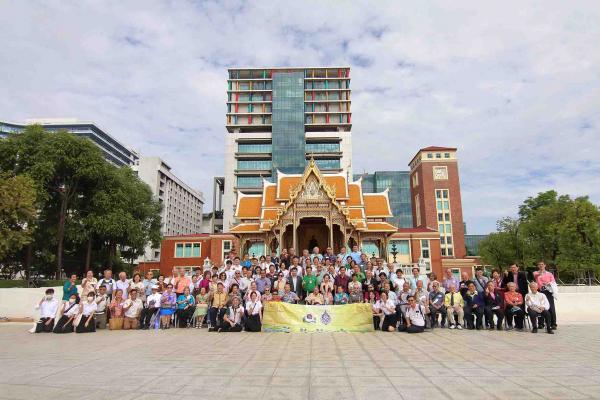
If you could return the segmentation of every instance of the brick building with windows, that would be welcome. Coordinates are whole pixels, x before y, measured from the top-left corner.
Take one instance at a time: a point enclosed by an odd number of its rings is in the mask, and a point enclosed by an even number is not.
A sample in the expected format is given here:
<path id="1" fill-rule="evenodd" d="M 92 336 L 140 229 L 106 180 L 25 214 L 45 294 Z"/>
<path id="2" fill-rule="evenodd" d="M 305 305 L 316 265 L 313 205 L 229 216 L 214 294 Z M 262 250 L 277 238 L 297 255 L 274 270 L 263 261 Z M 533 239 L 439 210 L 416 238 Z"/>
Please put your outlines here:
<path id="1" fill-rule="evenodd" d="M 231 252 L 236 253 L 239 248 L 239 241 L 235 236 L 228 234 L 191 234 L 193 235 L 168 236 L 163 239 L 161 244 L 160 261 L 140 262 L 138 266 L 138 271 L 144 273 L 148 271 L 153 271 L 155 275 L 162 274 L 166 276 L 171 276 L 174 268 L 182 268 L 187 271 L 191 271 L 198 267 L 202 268 L 207 258 L 217 265 L 222 265 L 223 261 Z"/>

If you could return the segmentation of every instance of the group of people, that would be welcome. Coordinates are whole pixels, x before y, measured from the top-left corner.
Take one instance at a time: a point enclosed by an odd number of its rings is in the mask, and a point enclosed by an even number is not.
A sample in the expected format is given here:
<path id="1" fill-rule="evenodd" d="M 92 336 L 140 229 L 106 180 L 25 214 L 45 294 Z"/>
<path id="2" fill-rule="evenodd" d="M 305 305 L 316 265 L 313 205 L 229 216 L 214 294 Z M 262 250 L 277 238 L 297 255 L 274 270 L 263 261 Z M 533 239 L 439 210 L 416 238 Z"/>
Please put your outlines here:
<path id="1" fill-rule="evenodd" d="M 335 255 L 330 247 L 322 254 L 316 246 L 311 253 L 304 249 L 302 256 L 295 255 L 294 249 L 284 249 L 280 255 L 274 254 L 251 259 L 247 254 L 241 259 L 232 253 L 222 266 L 213 266 L 205 270 L 198 268 L 188 275 L 183 269 L 174 269 L 171 278 L 160 275 L 156 279 L 150 271 L 143 277 L 138 272 L 129 280 L 124 271 L 114 280 L 111 270 L 105 270 L 102 278 L 97 280 L 89 270 L 81 283 L 81 295 L 76 283 L 78 277 L 74 274 L 64 283 L 62 302 L 55 298 L 53 289 L 48 289 L 38 304 L 40 318 L 31 332 L 79 333 L 93 332 L 97 329 L 144 329 L 197 328 L 208 327 L 209 331 L 261 331 L 263 305 L 271 301 L 317 305 L 340 305 L 354 303 L 370 303 L 372 309 L 374 329 L 388 331 L 423 332 L 426 328 L 445 327 L 452 329 L 505 329 L 523 329 L 526 316 L 530 319 L 533 333 L 543 326 L 549 334 L 556 328 L 556 314 L 554 305 L 557 289 L 553 274 L 546 270 L 546 264 L 541 260 L 531 283 L 514 263 L 505 274 L 495 269 L 490 278 L 484 276 L 483 269 L 477 268 L 472 278 L 465 271 L 459 280 L 449 268 L 439 281 L 434 273 L 422 274 L 420 267 L 413 267 L 410 276 L 405 276 L 402 268 L 381 259 L 370 259 L 354 245 L 352 252 Z"/>

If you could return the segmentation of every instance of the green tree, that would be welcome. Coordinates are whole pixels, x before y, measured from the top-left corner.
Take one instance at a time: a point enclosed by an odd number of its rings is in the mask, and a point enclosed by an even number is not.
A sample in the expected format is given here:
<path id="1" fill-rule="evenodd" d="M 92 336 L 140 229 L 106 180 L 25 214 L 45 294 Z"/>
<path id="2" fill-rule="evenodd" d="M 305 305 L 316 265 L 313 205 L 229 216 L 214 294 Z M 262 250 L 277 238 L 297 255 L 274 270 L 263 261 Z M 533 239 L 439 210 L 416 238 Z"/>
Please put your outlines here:
<path id="1" fill-rule="evenodd" d="M 569 272 L 595 269 L 600 272 L 600 209 L 585 197 L 573 199 L 567 195 L 560 195 L 555 191 L 551 190 L 526 199 L 519 208 L 519 219 L 504 218 L 498 221 L 497 231 L 480 243 L 480 252 L 484 261 L 499 266 L 505 266 L 514 260 L 527 267 L 544 258 L 547 264 L 557 266 L 561 272 Z"/>
<path id="2" fill-rule="evenodd" d="M 599 207 L 591 203 L 587 197 L 579 197 L 569 203 L 569 207 L 565 210 L 563 223 L 558 227 L 558 238 L 559 250 L 556 262 L 562 270 L 569 271 L 592 269 L 600 272 L 600 211 Z"/>
<path id="3" fill-rule="evenodd" d="M 153 199 L 150 188 L 138 178 L 136 174 L 129 168 L 115 168 L 111 166 L 101 183 L 101 190 L 97 190 L 89 200 L 87 213 L 84 224 L 88 229 L 88 234 L 101 240 L 108 249 L 108 265 L 112 266 L 117 256 L 117 250 L 121 250 L 122 255 L 132 262 L 142 253 L 147 243 L 157 247 L 161 239 L 160 231 L 161 223 L 160 213 L 162 205 Z"/>
<path id="4" fill-rule="evenodd" d="M 514 219 L 509 217 L 501 218 L 497 223 L 497 232 L 491 234 L 479 243 L 479 251 L 482 258 L 486 263 L 503 268 L 508 266 L 514 262 L 522 263 L 522 256 L 524 248 L 524 242 L 522 236 L 520 236 L 521 223 L 518 219 Z"/>
<path id="5" fill-rule="evenodd" d="M 49 262 L 56 262 L 56 274 L 62 273 L 65 255 L 70 257 L 71 262 L 76 262 L 85 246 L 86 268 L 90 266 L 93 248 L 99 248 L 98 255 L 106 259 L 110 265 L 122 255 L 133 261 L 149 242 L 157 247 L 160 240 L 160 217 L 161 205 L 153 199 L 150 189 L 129 167 L 118 168 L 105 161 L 99 148 L 91 141 L 66 132 L 48 133 L 39 126 L 30 126 L 22 133 L 10 134 L 7 140 L 0 140 L 0 170 L 13 175 L 25 174 L 31 177 L 35 191 L 35 204 L 37 217 L 30 226 L 35 228 L 33 239 L 24 253 L 19 255 L 28 269 L 31 262 L 45 265 Z"/>
<path id="6" fill-rule="evenodd" d="M 30 243 L 32 239 L 33 228 L 36 217 L 36 205 L 35 207 L 36 194 L 33 180 L 26 175 L 12 176 L 7 173 L 0 173 L 0 260 L 4 259 L 7 255 L 12 254 L 20 250 L 24 246 Z"/>

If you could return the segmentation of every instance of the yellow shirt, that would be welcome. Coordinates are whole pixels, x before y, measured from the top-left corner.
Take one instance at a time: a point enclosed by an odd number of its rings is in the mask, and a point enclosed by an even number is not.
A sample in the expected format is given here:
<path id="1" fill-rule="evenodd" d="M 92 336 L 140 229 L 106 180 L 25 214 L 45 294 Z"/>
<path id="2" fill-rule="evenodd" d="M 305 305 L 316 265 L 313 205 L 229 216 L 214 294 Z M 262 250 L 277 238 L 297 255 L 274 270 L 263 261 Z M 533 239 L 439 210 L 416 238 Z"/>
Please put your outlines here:
<path id="1" fill-rule="evenodd" d="M 212 307 L 220 308 L 224 308 L 228 300 L 227 299 L 227 294 L 223 292 L 219 293 L 220 292 L 215 292 L 213 295 L 212 303 Z"/>
<path id="2" fill-rule="evenodd" d="M 461 307 L 464 306 L 464 301 L 462 295 L 458 292 L 453 293 L 449 292 L 445 294 L 445 306 L 447 307 L 451 307 L 451 302 L 452 304 L 451 298 L 452 294 L 454 297 L 454 306 L 460 305 Z"/>

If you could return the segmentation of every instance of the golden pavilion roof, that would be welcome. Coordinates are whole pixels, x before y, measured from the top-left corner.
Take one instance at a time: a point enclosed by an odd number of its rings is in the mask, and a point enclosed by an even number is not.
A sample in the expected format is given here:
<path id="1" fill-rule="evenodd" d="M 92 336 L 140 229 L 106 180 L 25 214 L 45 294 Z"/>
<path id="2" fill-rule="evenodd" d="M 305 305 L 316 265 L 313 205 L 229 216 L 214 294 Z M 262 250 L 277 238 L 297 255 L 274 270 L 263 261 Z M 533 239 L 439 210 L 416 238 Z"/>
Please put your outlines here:
<path id="1" fill-rule="evenodd" d="M 303 189 L 309 177 L 314 173 L 319 183 L 319 187 L 324 191 L 331 201 L 333 206 L 346 216 L 348 222 L 358 231 L 396 232 L 398 228 L 384 220 L 392 216 L 387 189 L 380 193 L 362 193 L 361 179 L 349 182 L 343 173 L 329 174 L 321 172 L 312 158 L 308 164 L 303 174 L 291 174 L 277 173 L 277 182 L 269 182 L 263 179 L 263 189 L 262 194 L 246 194 L 239 192 L 235 213 L 235 217 L 242 222 L 231 228 L 230 233 L 256 233 L 270 231 L 280 218 L 294 202 Z"/>

